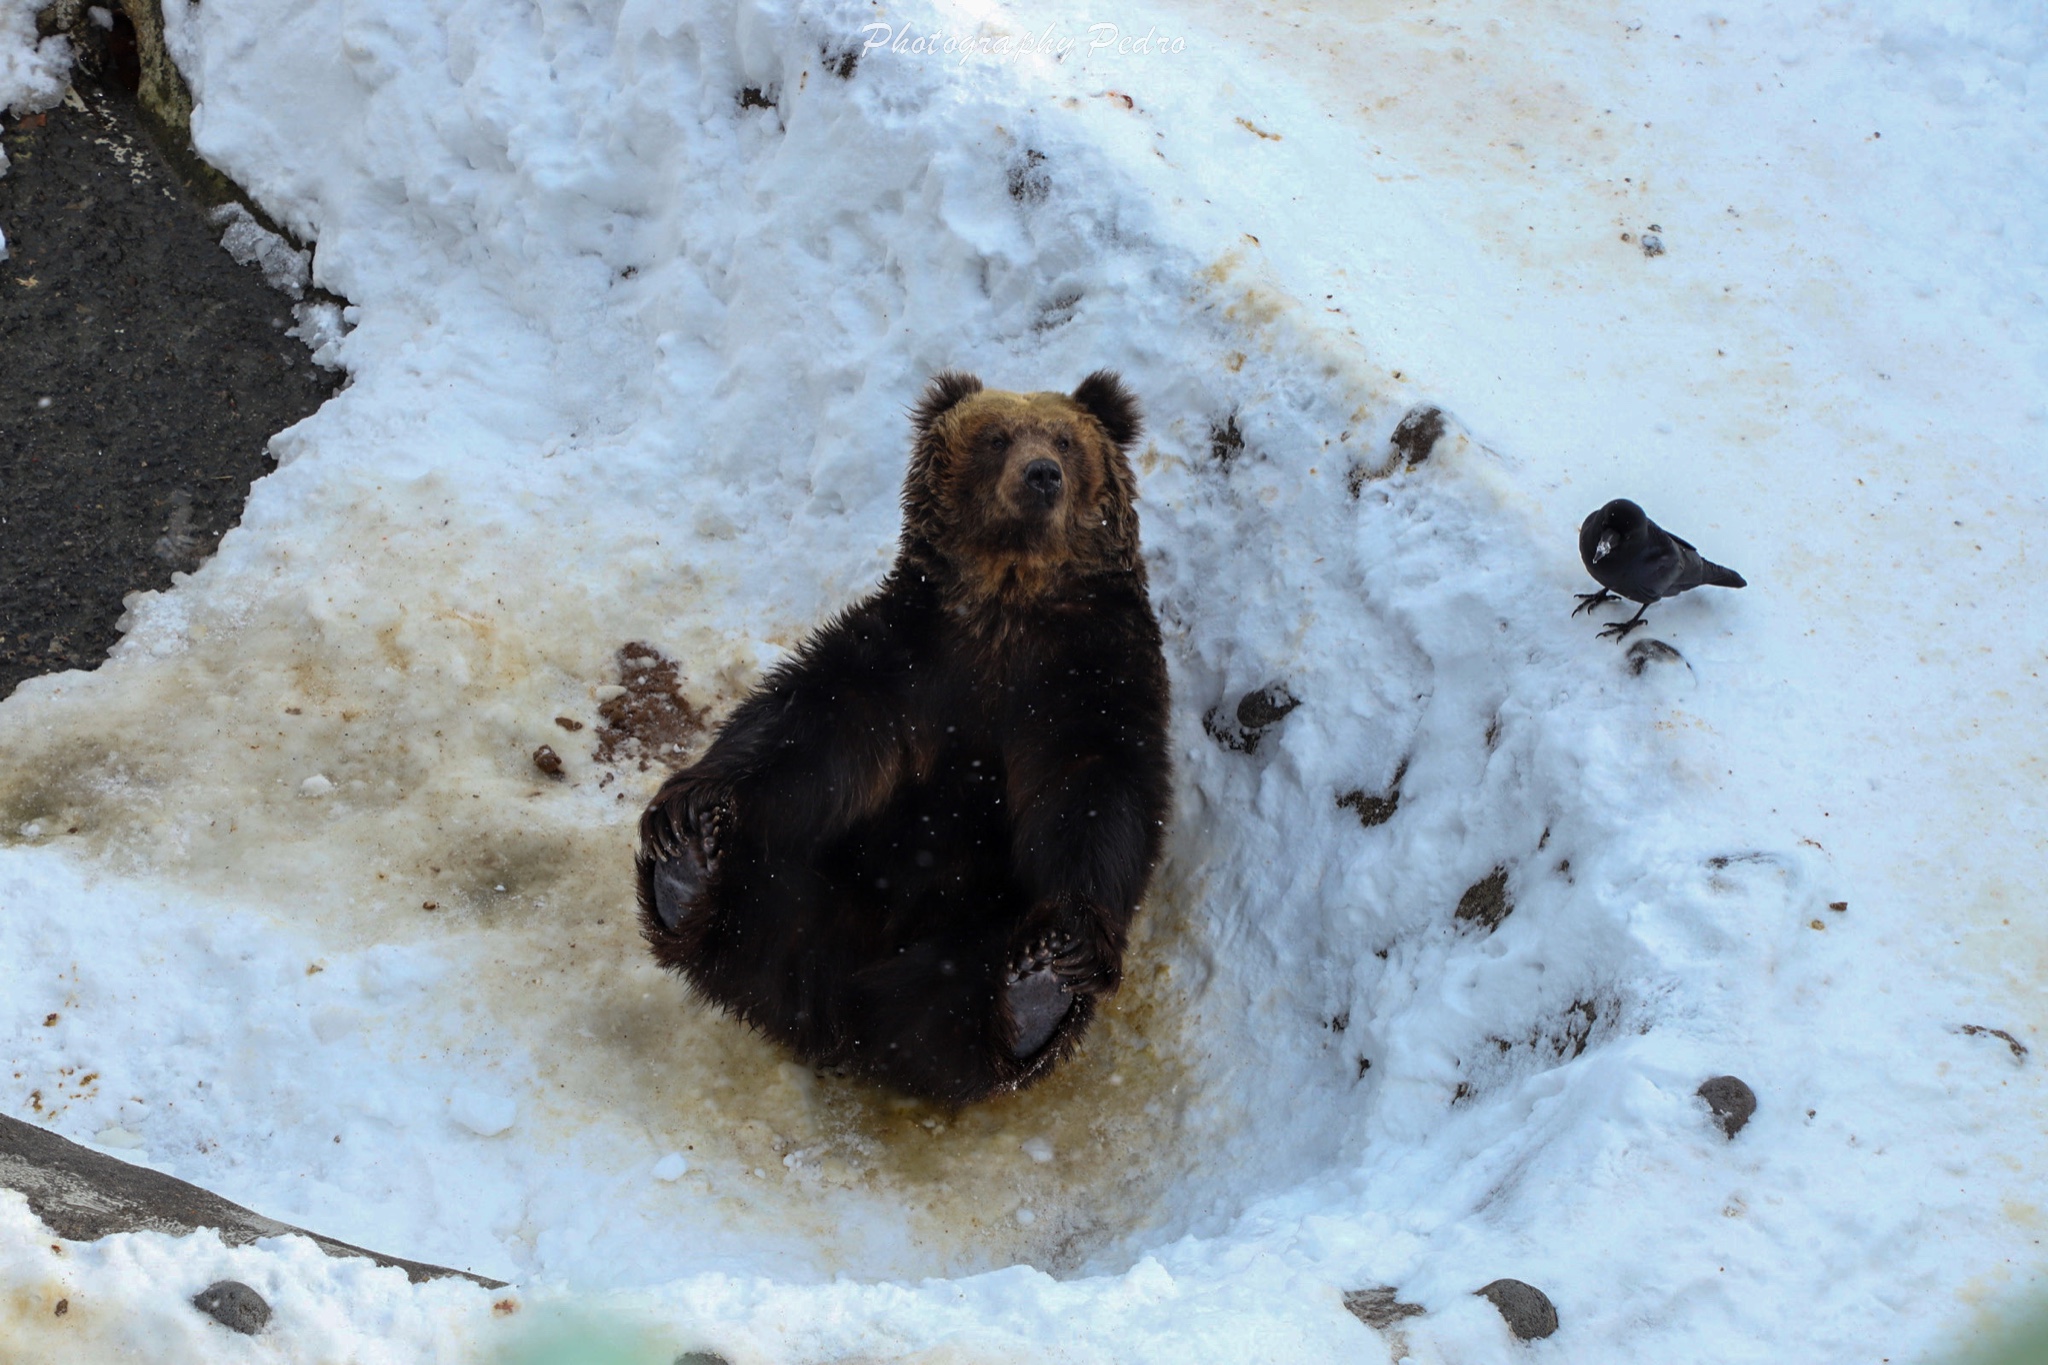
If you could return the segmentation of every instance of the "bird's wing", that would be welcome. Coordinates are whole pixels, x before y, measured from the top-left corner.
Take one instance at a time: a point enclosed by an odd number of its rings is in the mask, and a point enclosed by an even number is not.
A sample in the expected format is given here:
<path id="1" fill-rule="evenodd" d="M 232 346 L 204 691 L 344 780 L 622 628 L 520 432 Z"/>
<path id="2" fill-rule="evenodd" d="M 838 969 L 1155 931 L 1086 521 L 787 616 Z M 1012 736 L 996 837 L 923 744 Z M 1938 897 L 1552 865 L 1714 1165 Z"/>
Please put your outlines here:
<path id="1" fill-rule="evenodd" d="M 1653 539 L 1643 546 L 1641 553 L 1641 562 L 1644 566 L 1662 570 L 1675 563 L 1682 563 L 1685 557 L 1684 552 L 1693 548 L 1674 536 L 1663 540 Z"/>
<path id="2" fill-rule="evenodd" d="M 1692 585 L 1688 580 L 1690 570 L 1701 562 L 1697 552 L 1677 538 L 1667 534 L 1653 539 L 1643 547 L 1638 565 L 1638 588 L 1651 594 L 1649 600 L 1657 600 L 1683 590 Z M 1632 593 L 1636 600 L 1644 600 L 1640 595 Z"/>
<path id="3" fill-rule="evenodd" d="M 1697 553 L 1696 547 L 1688 541 L 1674 534 L 1667 532 L 1671 539 L 1687 550 L 1693 551 Z"/>

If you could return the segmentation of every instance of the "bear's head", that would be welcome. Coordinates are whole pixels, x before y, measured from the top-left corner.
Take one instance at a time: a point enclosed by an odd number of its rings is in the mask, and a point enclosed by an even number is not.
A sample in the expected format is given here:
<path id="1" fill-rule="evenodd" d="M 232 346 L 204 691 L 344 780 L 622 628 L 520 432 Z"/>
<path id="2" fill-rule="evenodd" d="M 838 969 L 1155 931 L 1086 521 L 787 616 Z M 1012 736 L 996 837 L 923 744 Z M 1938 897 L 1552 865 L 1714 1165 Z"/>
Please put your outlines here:
<path id="1" fill-rule="evenodd" d="M 1126 453 L 1140 432 L 1137 403 L 1113 373 L 1098 370 L 1069 394 L 987 390 L 971 375 L 949 372 L 932 379 L 915 413 L 917 439 L 904 492 L 906 551 L 941 561 L 962 591 L 983 598 L 1036 594 L 1077 573 L 1141 573 L 1134 480 Z"/>

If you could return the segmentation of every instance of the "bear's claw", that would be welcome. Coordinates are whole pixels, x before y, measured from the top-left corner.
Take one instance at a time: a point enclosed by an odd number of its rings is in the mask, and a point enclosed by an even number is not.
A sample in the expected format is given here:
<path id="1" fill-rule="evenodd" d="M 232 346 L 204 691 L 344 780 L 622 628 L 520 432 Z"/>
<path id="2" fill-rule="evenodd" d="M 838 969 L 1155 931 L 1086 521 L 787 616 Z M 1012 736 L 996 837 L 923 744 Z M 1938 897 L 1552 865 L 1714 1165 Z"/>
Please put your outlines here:
<path id="1" fill-rule="evenodd" d="M 1120 981 L 1117 950 L 1103 938 L 1100 927 L 1081 904 L 1055 903 L 1042 908 L 1040 923 L 1051 922 L 1013 959 L 1004 979 L 1010 985 L 1041 969 L 1049 969 L 1069 993 L 1099 996 L 1114 992 Z"/>
<path id="2" fill-rule="evenodd" d="M 653 864 L 654 911 L 664 926 L 673 932 L 690 906 L 703 892 L 720 865 L 724 834 L 731 820 L 731 807 L 725 800 L 700 788 L 683 791 L 657 803 L 642 825 L 643 857 Z"/>
<path id="3" fill-rule="evenodd" d="M 1005 985 L 1016 985 L 1022 978 L 1052 967 L 1064 952 L 1071 951 L 1074 942 L 1070 936 L 1055 933 L 1041 936 L 1025 949 L 1013 962 L 1005 977 Z"/>

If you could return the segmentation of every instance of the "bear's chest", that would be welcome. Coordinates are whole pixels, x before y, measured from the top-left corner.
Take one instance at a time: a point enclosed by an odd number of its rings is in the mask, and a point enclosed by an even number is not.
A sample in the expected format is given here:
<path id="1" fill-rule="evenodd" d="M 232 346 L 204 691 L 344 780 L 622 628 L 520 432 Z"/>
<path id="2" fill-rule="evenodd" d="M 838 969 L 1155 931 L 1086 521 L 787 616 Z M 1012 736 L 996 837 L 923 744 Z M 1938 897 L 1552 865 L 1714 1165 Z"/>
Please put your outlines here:
<path id="1" fill-rule="evenodd" d="M 997 750 L 971 741 L 943 745 L 920 775 L 901 784 L 882 808 L 853 826 L 821 860 L 820 868 L 863 912 L 913 936 L 929 931 L 932 925 L 996 910 L 1009 902 L 1010 830 L 1005 768 Z"/>

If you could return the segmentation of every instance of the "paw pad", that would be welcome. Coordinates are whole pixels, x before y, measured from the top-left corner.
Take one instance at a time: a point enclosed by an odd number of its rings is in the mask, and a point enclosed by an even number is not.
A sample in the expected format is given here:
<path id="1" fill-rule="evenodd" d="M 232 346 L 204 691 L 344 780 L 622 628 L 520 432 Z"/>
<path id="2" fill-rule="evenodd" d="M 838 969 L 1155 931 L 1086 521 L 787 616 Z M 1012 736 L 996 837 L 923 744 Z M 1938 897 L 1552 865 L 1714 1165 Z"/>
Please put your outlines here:
<path id="1" fill-rule="evenodd" d="M 1005 986 L 1004 998 L 1017 1031 L 1010 1049 L 1014 1057 L 1021 1059 L 1031 1056 L 1045 1046 L 1071 1008 L 1073 997 L 1048 965 L 1011 979 Z"/>

